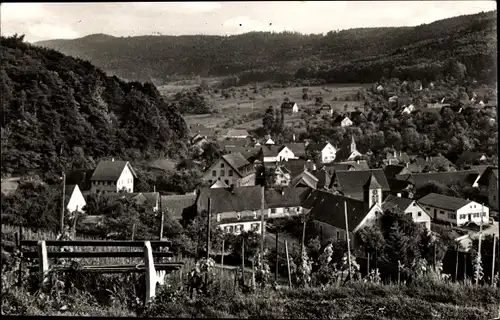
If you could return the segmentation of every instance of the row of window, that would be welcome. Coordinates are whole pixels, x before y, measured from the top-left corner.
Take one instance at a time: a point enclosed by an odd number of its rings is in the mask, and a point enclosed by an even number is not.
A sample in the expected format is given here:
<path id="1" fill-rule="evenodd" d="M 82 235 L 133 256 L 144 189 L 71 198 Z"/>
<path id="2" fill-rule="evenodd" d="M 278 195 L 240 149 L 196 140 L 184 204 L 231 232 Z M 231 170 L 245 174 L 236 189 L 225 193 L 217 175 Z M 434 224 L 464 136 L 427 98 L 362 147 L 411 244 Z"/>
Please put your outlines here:
<path id="1" fill-rule="evenodd" d="M 222 229 L 226 232 L 232 233 L 235 232 L 242 232 L 244 228 L 244 225 L 242 224 L 238 224 L 240 225 L 234 225 L 226 226 Z M 251 230 L 254 231 L 258 231 L 259 229 L 259 223 L 254 223 L 252 224 L 251 225 Z"/>
<path id="2" fill-rule="evenodd" d="M 233 176 L 233 171 L 234 170 L 230 169 L 228 171 L 228 176 Z M 212 170 L 212 176 L 215 177 L 217 176 L 217 172 L 216 170 Z M 220 176 L 225 176 L 225 170 L 220 170 Z"/>
<path id="3" fill-rule="evenodd" d="M 475 218 L 479 218 L 481 215 L 481 213 L 471 213 L 470 215 Z M 458 217 L 460 217 L 460 219 L 467 219 L 468 214 L 462 214 Z M 482 216 L 485 217 L 486 217 L 486 212 L 482 212 Z"/>

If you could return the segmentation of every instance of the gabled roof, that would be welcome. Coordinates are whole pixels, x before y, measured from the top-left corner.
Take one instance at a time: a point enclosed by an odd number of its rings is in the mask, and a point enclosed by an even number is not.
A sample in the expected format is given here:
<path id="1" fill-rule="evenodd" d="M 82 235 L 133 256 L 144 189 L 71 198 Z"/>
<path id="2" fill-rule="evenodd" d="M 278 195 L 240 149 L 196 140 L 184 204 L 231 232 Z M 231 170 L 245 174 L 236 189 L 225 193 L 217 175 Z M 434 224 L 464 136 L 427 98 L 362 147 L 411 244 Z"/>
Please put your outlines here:
<path id="1" fill-rule="evenodd" d="M 137 175 L 128 161 L 100 161 L 93 173 L 92 178 L 91 176 L 91 181 L 117 181 L 126 166 L 128 166 L 134 177 L 137 178 Z"/>
<path id="2" fill-rule="evenodd" d="M 319 189 L 323 188 L 327 188 L 330 186 L 331 180 L 331 175 L 325 170 L 317 170 L 314 174 L 314 176 L 318 179 L 317 188 Z"/>
<path id="3" fill-rule="evenodd" d="M 463 164 L 472 164 L 479 163 L 482 156 L 485 156 L 485 154 L 480 152 L 464 151 L 456 162 L 457 166 L 461 166 Z"/>
<path id="4" fill-rule="evenodd" d="M 390 189 L 385 175 L 382 169 L 371 169 L 373 170 L 351 171 L 336 171 L 332 179 L 332 183 L 336 178 L 338 181 L 339 187 L 341 191 L 345 193 L 358 192 L 362 192 L 364 188 L 365 184 L 369 182 L 372 175 L 376 178 L 377 182 L 381 185 L 382 191 L 389 191 Z"/>
<path id="5" fill-rule="evenodd" d="M 433 157 L 429 157 L 425 158 L 421 157 L 417 157 L 412 161 L 408 164 L 408 169 L 413 172 L 419 172 L 423 170 L 426 166 L 430 165 L 434 165 L 448 167 L 455 167 L 452 162 L 451 162 L 446 158 L 443 156 L 437 156 Z"/>
<path id="6" fill-rule="evenodd" d="M 218 143 L 221 148 L 225 148 L 225 149 L 233 147 L 245 147 L 250 143 L 245 139 L 226 139 L 218 141 Z"/>
<path id="7" fill-rule="evenodd" d="M 389 195 L 386 199 L 382 205 L 382 209 L 385 210 L 395 207 L 400 210 L 404 212 L 415 200 L 401 197 L 397 197 L 392 195 Z"/>
<path id="8" fill-rule="evenodd" d="M 80 190 L 82 191 L 86 191 L 91 189 L 91 178 L 93 174 L 94 170 L 88 169 L 77 169 L 79 170 L 74 170 L 67 174 L 66 179 L 66 183 L 69 185 L 76 184 L 78 185 Z"/>
<path id="9" fill-rule="evenodd" d="M 418 203 L 425 206 L 431 206 L 450 211 L 455 211 L 471 203 L 471 201 L 459 198 L 433 193 L 431 193 L 420 199 Z"/>
<path id="10" fill-rule="evenodd" d="M 231 212 L 256 211 L 261 209 L 262 201 L 262 186 L 245 186 L 247 187 L 223 188 L 203 188 L 200 190 L 200 194 L 196 203 L 198 212 L 200 212 L 208 209 L 208 198 L 211 198 L 211 206 L 210 210 L 212 214 Z"/>
<path id="11" fill-rule="evenodd" d="M 469 185 L 473 184 L 478 175 L 477 171 L 473 170 L 463 170 L 465 171 L 444 172 L 422 173 L 415 173 L 403 175 L 397 175 L 396 179 L 400 180 L 404 180 L 410 182 L 417 188 L 421 187 L 431 181 L 437 182 L 446 186 L 451 183 L 460 183 Z"/>
<path id="12" fill-rule="evenodd" d="M 274 157 L 278 155 L 280 151 L 284 148 L 284 146 L 276 145 L 265 145 L 261 147 L 263 155 L 263 157 Z"/>
<path id="13" fill-rule="evenodd" d="M 387 178 L 393 178 L 397 175 L 401 174 L 402 172 L 406 174 L 407 174 L 411 173 L 406 170 L 406 166 L 402 165 L 388 165 L 384 168 L 384 172 Z"/>
<path id="14" fill-rule="evenodd" d="M 286 101 L 281 104 L 281 108 L 285 109 L 289 109 L 293 108 L 296 103 L 296 102 L 289 101 L 289 102 Z"/>
<path id="15" fill-rule="evenodd" d="M 269 208 L 294 207 L 302 206 L 301 205 L 307 198 L 312 191 L 310 188 L 304 187 L 292 188 L 294 187 L 288 187 L 280 190 L 274 189 L 269 189 L 265 191 L 265 199 L 266 203 L 264 207 Z"/>
<path id="16" fill-rule="evenodd" d="M 409 181 L 387 178 L 387 179 L 390 189 L 391 192 L 401 192 L 407 189 L 411 184 Z"/>
<path id="17" fill-rule="evenodd" d="M 294 160 L 289 160 L 281 164 L 289 170 L 292 177 L 294 177 L 298 175 L 302 172 L 304 171 L 306 164 L 306 160 L 302 159 L 292 159 Z"/>
<path id="18" fill-rule="evenodd" d="M 178 219 L 178 220 L 182 219 L 182 215 L 184 210 L 189 208 L 196 204 L 197 195 L 193 194 L 188 194 L 184 195 L 171 195 L 161 196 L 161 209 L 165 212 L 170 211 L 174 219 Z"/>
<path id="19" fill-rule="evenodd" d="M 306 148 L 304 143 L 285 143 L 284 146 L 291 150 L 293 153 L 295 157 L 304 157 L 306 152 Z"/>
<path id="20" fill-rule="evenodd" d="M 232 154 L 228 154 L 221 156 L 240 176 L 244 176 L 242 171 L 246 168 L 248 168 L 253 167 L 241 153 L 230 153 Z"/>
<path id="21" fill-rule="evenodd" d="M 293 177 L 290 183 L 290 186 L 295 187 L 302 185 L 306 186 L 310 188 L 315 189 L 317 188 L 318 179 L 311 173 L 307 170 L 304 170 L 304 171 L 295 177 Z"/>
<path id="22" fill-rule="evenodd" d="M 349 231 L 354 231 L 366 216 L 370 208 L 366 207 L 364 202 L 350 198 L 321 191 L 314 191 L 306 202 L 306 206 L 312 207 L 310 213 L 314 219 L 323 222 L 340 229 L 345 230 L 345 203 L 347 206 L 347 218 Z"/>
<path id="23" fill-rule="evenodd" d="M 306 150 L 309 151 L 321 151 L 329 144 L 333 146 L 329 141 L 325 141 L 327 142 L 317 143 L 311 143 L 307 145 Z"/>
<path id="24" fill-rule="evenodd" d="M 490 166 L 488 166 L 481 175 L 481 176 L 477 181 L 479 185 L 484 186 L 488 186 L 489 184 L 490 177 L 493 176 L 497 178 L 498 180 L 498 167 Z"/>

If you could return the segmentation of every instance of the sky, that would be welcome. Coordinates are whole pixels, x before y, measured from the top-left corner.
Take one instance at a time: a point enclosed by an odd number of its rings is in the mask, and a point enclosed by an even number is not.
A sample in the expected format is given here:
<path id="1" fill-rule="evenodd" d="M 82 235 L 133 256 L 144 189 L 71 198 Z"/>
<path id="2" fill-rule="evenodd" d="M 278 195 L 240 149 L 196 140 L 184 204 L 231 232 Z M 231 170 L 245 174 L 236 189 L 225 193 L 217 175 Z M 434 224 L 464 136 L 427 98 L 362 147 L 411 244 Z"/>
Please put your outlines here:
<path id="1" fill-rule="evenodd" d="M 24 34 L 26 41 L 33 42 L 52 39 L 71 39 L 93 34 L 102 33 L 120 37 L 144 35 L 186 35 L 190 34 L 231 35 L 254 31 L 295 31 L 306 34 L 320 34 L 333 30 L 366 27 L 414 26 L 460 15 L 496 10 L 496 1 L 294 1 L 270 2 L 265 1 L 241 2 L 205 2 L 152 2 L 56 3 L 2 3 L 0 7 L 1 35 Z"/>

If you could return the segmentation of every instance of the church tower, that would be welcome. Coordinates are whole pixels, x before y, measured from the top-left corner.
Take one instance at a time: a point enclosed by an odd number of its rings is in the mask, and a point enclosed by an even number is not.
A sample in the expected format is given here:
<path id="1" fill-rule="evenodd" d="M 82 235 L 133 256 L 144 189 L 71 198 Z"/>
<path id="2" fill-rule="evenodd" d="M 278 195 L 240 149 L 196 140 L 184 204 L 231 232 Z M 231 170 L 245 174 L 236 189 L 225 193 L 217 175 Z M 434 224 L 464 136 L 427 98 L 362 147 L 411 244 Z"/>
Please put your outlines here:
<path id="1" fill-rule="evenodd" d="M 382 187 L 377 180 L 373 174 L 371 172 L 370 177 L 365 185 L 363 186 L 364 190 L 364 200 L 365 204 L 368 204 L 368 208 L 371 208 L 374 204 L 378 204 L 380 207 L 382 203 Z"/>
<path id="2" fill-rule="evenodd" d="M 353 134 L 351 137 L 351 139 L 350 150 L 351 154 L 355 151 L 357 151 L 356 145 Z"/>

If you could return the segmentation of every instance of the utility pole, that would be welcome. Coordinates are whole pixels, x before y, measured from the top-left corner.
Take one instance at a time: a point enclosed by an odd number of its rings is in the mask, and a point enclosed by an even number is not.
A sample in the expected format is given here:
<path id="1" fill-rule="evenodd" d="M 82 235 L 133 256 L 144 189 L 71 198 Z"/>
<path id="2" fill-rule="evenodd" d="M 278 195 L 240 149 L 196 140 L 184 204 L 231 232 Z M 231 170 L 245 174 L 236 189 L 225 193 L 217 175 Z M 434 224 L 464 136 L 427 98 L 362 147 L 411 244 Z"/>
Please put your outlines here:
<path id="1" fill-rule="evenodd" d="M 481 260 L 481 253 L 482 235 L 483 216 L 484 210 L 484 204 L 482 204 L 481 207 L 481 218 L 480 227 L 479 238 L 477 258 L 476 257 L 477 262 L 475 263 L 479 264 Z M 476 285 L 478 285 L 479 281 L 479 269 L 477 265 L 476 266 Z"/>
<path id="2" fill-rule="evenodd" d="M 263 185 L 261 188 L 261 198 L 262 196 L 261 203 L 261 259 L 263 259 L 264 251 L 264 245 L 265 231 L 264 220 L 265 200 L 265 188 Z"/>
<path id="3" fill-rule="evenodd" d="M 211 221 L 210 217 L 211 209 L 211 200 L 212 199 L 208 198 L 208 203 L 207 222 L 207 237 L 206 241 L 207 251 L 207 261 L 210 257 L 210 235 Z"/>
<path id="4" fill-rule="evenodd" d="M 496 235 L 493 235 L 493 250 L 492 267 L 492 273 L 491 282 L 493 286 L 495 274 L 495 267 L 496 249 Z"/>
<path id="5" fill-rule="evenodd" d="M 64 221 L 65 203 L 65 192 L 66 176 L 64 172 L 62 174 L 62 189 L 63 187 L 62 196 L 62 203 L 60 219 L 60 226 L 61 234 L 65 233 L 64 232 Z"/>
<path id="6" fill-rule="evenodd" d="M 348 262 L 349 272 L 349 276 L 351 276 L 351 263 L 350 246 L 349 231 L 348 226 L 347 203 L 348 202 L 344 201 L 345 216 L 346 234 L 347 241 L 348 257 Z"/>

